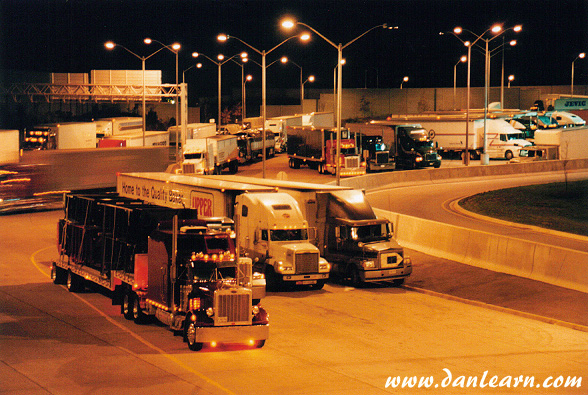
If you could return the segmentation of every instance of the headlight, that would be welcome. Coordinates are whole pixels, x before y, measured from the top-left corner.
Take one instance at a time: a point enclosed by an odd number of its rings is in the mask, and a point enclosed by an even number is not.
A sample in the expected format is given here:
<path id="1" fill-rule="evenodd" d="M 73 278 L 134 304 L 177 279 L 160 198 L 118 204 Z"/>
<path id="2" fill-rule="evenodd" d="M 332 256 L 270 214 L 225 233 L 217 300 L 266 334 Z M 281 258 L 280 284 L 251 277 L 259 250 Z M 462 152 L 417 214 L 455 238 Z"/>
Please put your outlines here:
<path id="1" fill-rule="evenodd" d="M 375 268 L 375 262 L 370 260 L 366 260 L 368 261 L 363 261 L 362 264 L 363 268 L 366 269 Z"/>
<path id="2" fill-rule="evenodd" d="M 287 265 L 287 266 L 282 262 L 278 262 L 277 267 L 277 271 L 281 273 L 290 272 L 294 271 L 292 265 Z"/>
<path id="3" fill-rule="evenodd" d="M 206 309 L 206 314 L 210 317 L 212 317 L 214 314 L 214 309 L 211 307 L 210 307 Z"/>
<path id="4" fill-rule="evenodd" d="M 421 156 L 417 156 L 415 159 L 416 162 L 420 162 L 423 161 L 423 157 Z"/>
<path id="5" fill-rule="evenodd" d="M 259 311 L 259 306 L 256 305 L 252 307 L 252 313 L 254 316 L 258 314 L 260 310 Z"/>

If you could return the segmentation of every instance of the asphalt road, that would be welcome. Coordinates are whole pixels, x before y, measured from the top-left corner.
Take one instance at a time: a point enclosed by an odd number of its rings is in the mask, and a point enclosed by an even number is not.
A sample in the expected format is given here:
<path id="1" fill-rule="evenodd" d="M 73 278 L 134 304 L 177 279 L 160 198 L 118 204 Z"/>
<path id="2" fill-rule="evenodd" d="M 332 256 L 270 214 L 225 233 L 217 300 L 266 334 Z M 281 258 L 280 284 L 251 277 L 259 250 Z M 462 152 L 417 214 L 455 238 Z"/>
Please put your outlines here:
<path id="1" fill-rule="evenodd" d="M 588 376 L 588 325 L 584 321 L 588 315 L 588 295 L 532 281 L 474 268 L 411 251 L 415 271 L 404 287 L 371 286 L 356 288 L 328 283 L 322 291 L 272 292 L 262 301 L 270 314 L 270 337 L 263 349 L 249 349 L 235 346 L 190 353 L 183 341 L 159 324 L 137 326 L 121 317 L 119 306 L 113 306 L 107 295 L 91 290 L 78 294 L 69 293 L 64 287 L 52 284 L 49 278 L 49 264 L 56 256 L 55 233 L 59 211 L 0 216 L 0 393 L 17 394 L 300 394 L 380 394 L 401 391 L 385 385 L 407 377 L 432 378 L 431 389 L 404 388 L 402 393 L 493 394 L 586 394 Z M 302 181 L 333 179 L 308 169 L 299 169 L 295 179 Z M 554 380 L 560 377 L 584 377 L 580 387 L 564 388 Z M 534 378 L 532 388 L 515 385 L 513 380 L 522 376 Z M 477 379 L 477 387 L 462 388 L 458 377 Z M 496 389 L 488 385 L 493 376 L 504 384 Z M 241 168 L 240 174 L 257 171 L 255 166 Z M 288 171 L 288 178 L 293 179 L 295 171 Z"/>

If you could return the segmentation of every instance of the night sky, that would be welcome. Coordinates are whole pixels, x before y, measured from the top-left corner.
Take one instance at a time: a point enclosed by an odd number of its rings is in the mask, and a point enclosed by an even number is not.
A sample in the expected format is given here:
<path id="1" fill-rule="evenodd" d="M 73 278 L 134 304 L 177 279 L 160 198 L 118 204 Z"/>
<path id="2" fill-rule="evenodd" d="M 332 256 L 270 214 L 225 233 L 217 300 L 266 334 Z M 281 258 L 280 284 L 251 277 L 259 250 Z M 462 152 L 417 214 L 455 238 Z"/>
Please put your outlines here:
<path id="1" fill-rule="evenodd" d="M 217 42 L 216 35 L 223 33 L 238 37 L 260 50 L 269 50 L 290 35 L 279 27 L 282 16 L 290 15 L 311 26 L 335 43 L 345 44 L 372 27 L 383 23 L 398 26 L 398 30 L 377 29 L 346 48 L 342 54 L 347 61 L 343 76 L 344 88 L 398 88 L 404 75 L 411 77 L 404 87 L 453 87 L 453 69 L 459 58 L 467 52 L 459 40 L 451 35 L 438 35 L 459 26 L 480 34 L 498 21 L 509 27 L 522 23 L 523 31 L 516 36 L 518 46 L 504 50 L 505 74 L 516 75 L 515 85 L 569 85 L 571 80 L 571 63 L 580 52 L 588 52 L 588 0 L 531 1 L 448 0 L 384 0 L 372 1 L 338 0 L 256 1 L 234 0 L 0 0 L 1 29 L 0 44 L 0 69 L 46 72 L 88 73 L 94 69 L 141 69 L 141 61 L 121 49 L 105 51 L 103 44 L 110 39 L 146 57 L 159 47 L 144 45 L 143 38 L 148 37 L 170 44 L 177 41 L 182 44 L 179 65 L 180 72 L 196 63 L 189 55 L 196 50 L 213 58 L 220 53 L 230 57 L 246 49 L 251 58 L 261 63 L 261 58 L 236 40 L 222 44 Z M 267 64 L 285 55 L 302 67 L 304 76 L 314 74 L 318 80 L 309 88 L 332 88 L 337 51 L 314 34 L 311 42 L 306 44 L 291 40 L 267 56 Z M 186 74 L 190 89 L 198 88 L 204 95 L 216 95 L 216 65 L 201 58 L 205 68 L 191 70 Z M 300 68 L 278 63 L 268 70 L 268 87 L 298 88 Z M 163 70 L 164 83 L 175 83 L 175 57 L 170 51 L 162 51 L 147 61 L 147 68 Z M 223 66 L 223 89 L 239 87 L 240 67 L 229 63 Z M 483 54 L 475 50 L 472 59 L 472 86 L 483 86 Z M 574 85 L 588 84 L 588 58 L 576 61 Z M 493 85 L 499 84 L 502 54 L 499 50 L 492 58 Z M 244 69 L 256 78 L 250 85 L 260 84 L 261 72 L 257 65 L 250 63 Z M 458 64 L 458 86 L 465 86 L 466 66 Z M 500 38 L 490 43 L 490 49 L 503 42 Z M 516 37 L 512 31 L 503 35 L 508 40 Z"/>

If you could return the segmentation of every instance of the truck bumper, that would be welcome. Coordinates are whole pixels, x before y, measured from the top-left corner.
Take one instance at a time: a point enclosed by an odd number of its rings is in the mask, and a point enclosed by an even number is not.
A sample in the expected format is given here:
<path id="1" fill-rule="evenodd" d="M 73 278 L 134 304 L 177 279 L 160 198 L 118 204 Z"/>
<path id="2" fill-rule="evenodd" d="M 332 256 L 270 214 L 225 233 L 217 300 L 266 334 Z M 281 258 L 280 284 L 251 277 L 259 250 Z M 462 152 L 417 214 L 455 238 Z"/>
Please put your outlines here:
<path id="1" fill-rule="evenodd" d="M 266 340 L 269 336 L 269 325 L 254 325 L 250 326 L 230 326 L 202 327 L 198 327 L 196 331 L 196 342 L 201 343 L 208 343 L 212 342 L 225 343 L 247 343 L 251 341 L 257 341 Z"/>
<path id="2" fill-rule="evenodd" d="M 317 274 L 311 274 L 289 275 L 283 275 L 283 281 L 290 282 L 294 282 L 298 285 L 309 285 L 316 284 L 318 280 L 327 280 L 329 275 L 326 273 L 321 273 Z"/>
<path id="3" fill-rule="evenodd" d="M 396 166 L 395 162 L 391 163 L 380 164 L 374 163 L 369 163 L 369 171 L 382 171 L 393 170 L 397 167 Z"/>
<path id="4" fill-rule="evenodd" d="M 412 272 L 412 266 L 408 266 L 403 268 L 391 269 L 374 270 L 364 271 L 360 271 L 360 277 L 363 282 L 381 281 L 385 281 L 404 278 L 409 276 Z"/>

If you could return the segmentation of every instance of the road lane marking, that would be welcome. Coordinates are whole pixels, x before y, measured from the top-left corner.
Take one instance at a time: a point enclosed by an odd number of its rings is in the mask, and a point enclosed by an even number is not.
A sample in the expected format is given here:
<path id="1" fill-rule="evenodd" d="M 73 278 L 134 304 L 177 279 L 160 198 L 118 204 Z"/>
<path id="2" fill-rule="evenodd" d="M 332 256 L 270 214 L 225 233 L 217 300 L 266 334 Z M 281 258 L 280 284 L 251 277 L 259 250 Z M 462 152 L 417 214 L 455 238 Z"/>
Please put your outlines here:
<path id="1" fill-rule="evenodd" d="M 117 322 L 92 304 L 75 293 L 70 294 L 98 313 L 102 317 L 110 323 L 131 336 L 141 343 L 165 357 L 177 365 L 213 386 L 230 395 L 237 395 L 227 388 L 197 371 L 174 356 L 167 353 L 162 349 L 154 345 L 125 326 Z M 54 247 L 46 247 L 36 251 L 30 256 L 30 260 L 35 267 L 44 275 L 49 278 L 51 277 L 36 260 L 36 255 L 44 251 Z M 114 345 L 109 343 L 110 345 L 126 352 L 137 358 L 142 360 L 150 364 L 153 364 L 146 360 L 138 354 L 124 347 Z M 177 377 L 177 375 L 169 371 L 167 372 Z M 166 370 L 166 369 L 159 367 L 159 369 Z"/>

